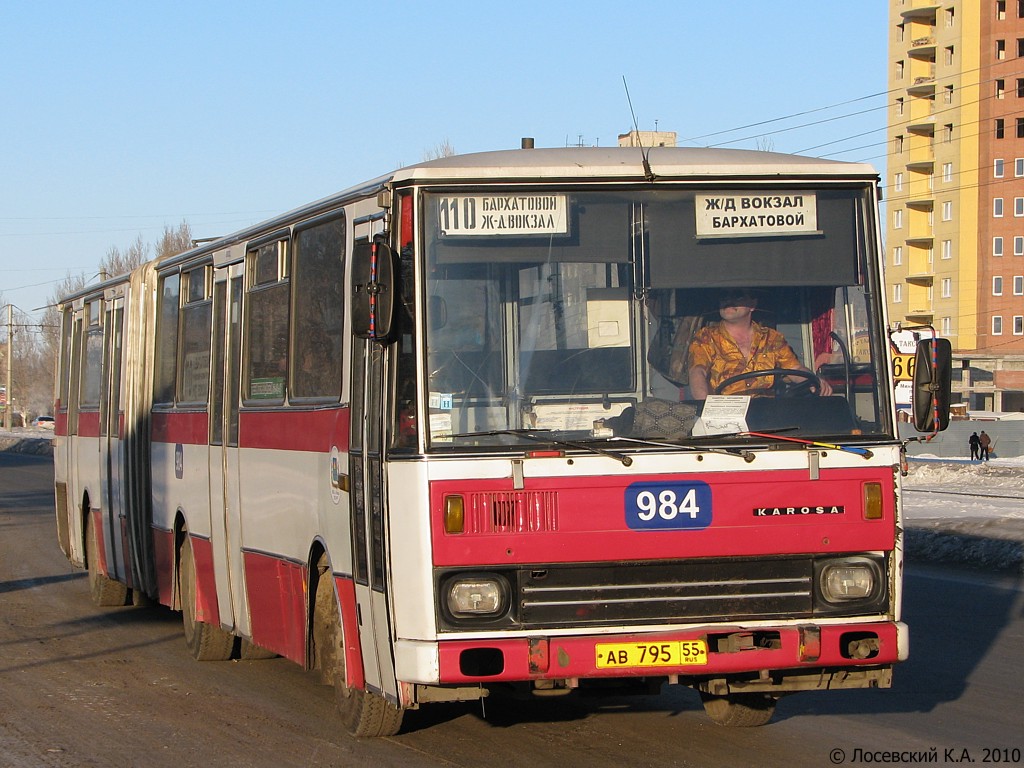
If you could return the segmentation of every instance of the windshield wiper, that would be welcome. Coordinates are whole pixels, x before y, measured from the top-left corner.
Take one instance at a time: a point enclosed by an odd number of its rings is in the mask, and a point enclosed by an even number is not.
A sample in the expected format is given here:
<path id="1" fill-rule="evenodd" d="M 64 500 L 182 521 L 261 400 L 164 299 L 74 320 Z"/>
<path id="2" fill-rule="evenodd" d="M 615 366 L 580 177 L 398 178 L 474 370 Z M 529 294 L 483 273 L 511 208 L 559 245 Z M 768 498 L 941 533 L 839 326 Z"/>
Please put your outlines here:
<path id="1" fill-rule="evenodd" d="M 694 440 L 718 438 L 751 437 L 794 443 L 806 446 L 824 448 L 852 453 L 867 459 L 873 458 L 873 453 L 869 449 L 856 446 L 842 445 L 779 434 L 785 432 L 795 431 L 799 427 L 785 427 L 760 431 L 745 431 L 725 433 L 714 435 L 697 436 Z"/>
<path id="2" fill-rule="evenodd" d="M 504 435 L 522 437 L 532 441 L 544 443 L 586 451 L 616 459 L 628 468 L 633 462 L 632 458 L 622 454 L 597 447 L 591 444 L 565 440 L 552 437 L 548 434 L 553 430 L 547 429 L 502 429 L 468 433 L 453 434 L 453 439 L 471 437 L 497 436 Z"/>
<path id="3" fill-rule="evenodd" d="M 610 437 L 609 442 L 626 442 L 643 445 L 695 452 L 724 454 L 743 458 L 745 462 L 749 463 L 755 460 L 755 453 L 742 448 L 729 448 L 701 447 L 689 445 L 681 445 L 677 443 L 660 442 L 646 439 L 620 436 Z"/>
<path id="4" fill-rule="evenodd" d="M 773 439 L 801 444 L 808 446 L 819 447 L 853 453 L 861 456 L 866 459 L 872 458 L 873 454 L 869 449 L 856 446 L 847 446 L 836 444 L 770 433 L 765 433 L 748 431 L 740 434 L 756 437 Z"/>

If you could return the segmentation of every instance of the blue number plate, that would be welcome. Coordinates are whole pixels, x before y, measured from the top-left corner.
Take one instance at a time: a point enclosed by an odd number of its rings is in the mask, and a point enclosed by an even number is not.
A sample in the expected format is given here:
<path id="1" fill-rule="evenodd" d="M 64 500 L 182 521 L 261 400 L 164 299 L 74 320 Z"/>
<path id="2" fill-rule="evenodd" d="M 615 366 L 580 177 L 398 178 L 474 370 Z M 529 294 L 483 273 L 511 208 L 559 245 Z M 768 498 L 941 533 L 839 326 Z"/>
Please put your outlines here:
<path id="1" fill-rule="evenodd" d="M 700 530 L 708 527 L 712 521 L 712 497 L 710 485 L 702 482 L 659 483 L 651 482 L 638 482 L 627 487 L 625 493 L 625 516 L 628 527 L 637 530 Z"/>

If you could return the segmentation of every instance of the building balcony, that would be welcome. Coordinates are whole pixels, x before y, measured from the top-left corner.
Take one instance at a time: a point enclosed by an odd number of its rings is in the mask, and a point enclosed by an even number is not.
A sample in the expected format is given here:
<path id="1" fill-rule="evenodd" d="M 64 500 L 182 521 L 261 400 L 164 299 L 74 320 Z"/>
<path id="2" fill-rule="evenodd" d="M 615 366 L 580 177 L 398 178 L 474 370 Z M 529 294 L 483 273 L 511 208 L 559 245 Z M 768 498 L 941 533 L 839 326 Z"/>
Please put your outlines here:
<path id="1" fill-rule="evenodd" d="M 931 174 L 934 170 L 934 158 L 928 157 L 930 158 L 919 159 L 915 159 L 911 162 L 906 164 L 906 170 L 920 173 Z"/>
<path id="2" fill-rule="evenodd" d="M 900 12 L 901 17 L 905 19 L 915 19 L 919 20 L 927 18 L 934 19 L 941 7 L 941 3 L 930 0 L 911 0 L 909 7 Z"/>
<path id="3" fill-rule="evenodd" d="M 930 196 L 915 195 L 906 200 L 906 206 L 921 211 L 932 211 L 934 208 L 934 198 Z"/>
<path id="4" fill-rule="evenodd" d="M 933 96 L 935 93 L 936 85 L 934 76 L 915 77 L 912 82 L 907 88 L 907 93 L 914 96 Z"/>
<path id="5" fill-rule="evenodd" d="M 907 55 L 912 58 L 933 62 L 935 59 L 936 46 L 934 36 L 926 36 L 913 39 L 907 51 Z"/>
<path id="6" fill-rule="evenodd" d="M 912 236 L 908 237 L 905 241 L 907 245 L 925 248 L 930 248 L 933 246 L 934 238 L 931 233 L 914 233 Z"/>
<path id="7" fill-rule="evenodd" d="M 916 272 L 910 273 L 905 277 L 906 282 L 916 285 L 929 286 L 933 284 L 934 280 L 934 275 L 926 272 Z"/>
<path id="8" fill-rule="evenodd" d="M 906 129 L 909 133 L 929 137 L 934 136 L 935 126 L 935 115 L 929 115 L 922 118 L 913 119 L 907 124 Z"/>

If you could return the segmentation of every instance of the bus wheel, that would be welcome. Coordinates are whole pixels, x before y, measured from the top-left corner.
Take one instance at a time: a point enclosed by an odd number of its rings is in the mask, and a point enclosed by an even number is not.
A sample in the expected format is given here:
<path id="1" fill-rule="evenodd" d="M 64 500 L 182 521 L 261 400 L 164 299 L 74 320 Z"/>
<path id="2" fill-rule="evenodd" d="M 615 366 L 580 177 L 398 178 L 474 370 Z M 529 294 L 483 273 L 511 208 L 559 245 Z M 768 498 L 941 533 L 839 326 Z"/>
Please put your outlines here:
<path id="1" fill-rule="evenodd" d="M 100 571 L 98 533 L 93 514 L 90 512 L 87 517 L 86 556 L 91 598 L 94 604 L 101 607 L 122 606 L 126 605 L 128 597 L 128 587 L 124 584 L 108 577 Z"/>
<path id="2" fill-rule="evenodd" d="M 239 658 L 243 660 L 264 660 L 276 658 L 278 654 L 262 647 L 243 637 L 240 641 Z"/>
<path id="3" fill-rule="evenodd" d="M 769 694 L 753 693 L 743 693 L 718 696 L 700 693 L 706 714 L 716 724 L 734 727 L 755 727 L 767 724 L 775 713 L 776 699 Z"/>
<path id="4" fill-rule="evenodd" d="M 233 653 L 236 637 L 220 628 L 196 619 L 196 569 L 190 540 L 186 532 L 180 553 L 179 568 L 179 590 L 182 612 L 184 634 L 187 647 L 194 658 L 199 661 L 214 661 L 230 659 Z"/>
<path id="5" fill-rule="evenodd" d="M 399 732 L 403 717 L 403 711 L 378 694 L 349 687 L 346 682 L 343 636 L 337 598 L 330 569 L 325 556 L 317 563 L 320 576 L 317 586 L 315 599 L 314 644 L 315 663 L 323 682 L 334 686 L 338 708 L 344 725 L 349 733 L 357 737 L 375 737 L 395 735 Z"/>

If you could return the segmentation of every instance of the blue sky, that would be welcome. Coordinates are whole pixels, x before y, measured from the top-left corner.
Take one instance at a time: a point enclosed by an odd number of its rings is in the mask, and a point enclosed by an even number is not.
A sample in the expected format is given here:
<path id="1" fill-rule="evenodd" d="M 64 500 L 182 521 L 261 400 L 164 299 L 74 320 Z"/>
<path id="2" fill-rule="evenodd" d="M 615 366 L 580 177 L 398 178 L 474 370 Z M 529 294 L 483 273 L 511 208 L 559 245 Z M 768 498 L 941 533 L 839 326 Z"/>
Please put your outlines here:
<path id="1" fill-rule="evenodd" d="M 884 165 L 887 2 L 848 3 L 812 0 L 708 2 L 704 0 L 478 3 L 458 2 L 192 2 L 91 2 L 6 2 L 0 11 L 4 40 L 0 53 L 0 294 L 25 311 L 46 304 L 55 283 L 69 273 L 94 275 L 110 247 L 127 248 L 138 236 L 155 243 L 165 227 L 188 221 L 196 238 L 222 235 L 398 167 L 418 162 L 443 141 L 460 153 L 519 147 L 520 137 L 533 136 L 539 148 L 577 144 L 610 146 L 633 125 L 622 81 L 625 77 L 640 129 L 675 130 L 681 145 L 773 149 Z"/>

